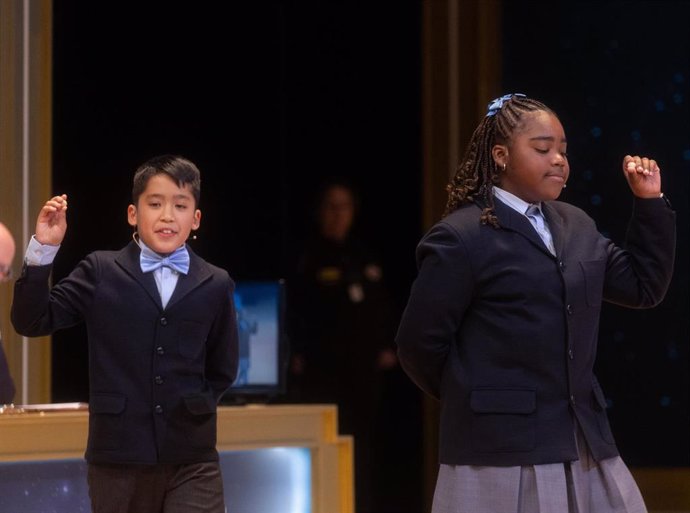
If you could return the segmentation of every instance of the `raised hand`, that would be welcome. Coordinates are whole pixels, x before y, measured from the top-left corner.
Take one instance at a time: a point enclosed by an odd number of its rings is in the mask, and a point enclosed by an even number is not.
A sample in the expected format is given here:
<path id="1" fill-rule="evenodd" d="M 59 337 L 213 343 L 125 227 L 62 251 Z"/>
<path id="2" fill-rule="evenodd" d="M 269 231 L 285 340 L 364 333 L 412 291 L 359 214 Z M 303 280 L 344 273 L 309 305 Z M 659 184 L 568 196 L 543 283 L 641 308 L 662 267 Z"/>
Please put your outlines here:
<path id="1" fill-rule="evenodd" d="M 66 217 L 67 203 L 67 194 L 53 197 L 47 201 L 41 209 L 38 216 L 36 224 L 35 236 L 36 240 L 42 244 L 55 245 L 59 245 L 62 241 L 65 235 L 67 227 Z"/>
<path id="2" fill-rule="evenodd" d="M 641 198 L 656 198 L 660 197 L 661 191 L 660 169 L 655 160 L 644 157 L 626 155 L 623 160 L 623 172 L 634 195 Z"/>

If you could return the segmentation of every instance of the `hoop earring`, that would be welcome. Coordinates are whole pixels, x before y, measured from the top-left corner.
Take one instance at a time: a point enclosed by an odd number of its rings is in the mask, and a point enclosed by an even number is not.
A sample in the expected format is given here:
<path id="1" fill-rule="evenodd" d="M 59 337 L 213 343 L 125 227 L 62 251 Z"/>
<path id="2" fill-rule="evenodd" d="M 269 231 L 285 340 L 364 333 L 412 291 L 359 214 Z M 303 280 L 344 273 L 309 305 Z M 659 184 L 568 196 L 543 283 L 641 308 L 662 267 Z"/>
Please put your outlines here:
<path id="1" fill-rule="evenodd" d="M 138 232 L 135 230 L 132 235 L 132 238 L 135 243 L 136 244 L 141 247 L 139 241 L 139 239 Z"/>
<path id="2" fill-rule="evenodd" d="M 507 168 L 505 161 L 502 168 L 503 172 L 507 171 L 506 170 L 506 166 Z"/>

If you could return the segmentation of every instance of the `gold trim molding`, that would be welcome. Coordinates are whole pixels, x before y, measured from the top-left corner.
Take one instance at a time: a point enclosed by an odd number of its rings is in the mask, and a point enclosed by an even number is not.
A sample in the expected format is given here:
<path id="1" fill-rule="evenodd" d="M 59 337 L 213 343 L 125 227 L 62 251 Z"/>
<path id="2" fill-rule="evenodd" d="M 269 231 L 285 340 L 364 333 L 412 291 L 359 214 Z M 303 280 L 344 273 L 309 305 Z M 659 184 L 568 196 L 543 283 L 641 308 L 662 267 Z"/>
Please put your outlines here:
<path id="1" fill-rule="evenodd" d="M 13 232 L 17 246 L 17 253 L 13 267 L 15 275 L 19 272 L 24 249 L 33 231 L 35 217 L 41 205 L 51 192 L 52 115 L 52 0 L 0 0 L 0 128 L 0 220 Z M 12 297 L 11 284 L 0 284 L 0 329 L 11 372 L 17 386 L 16 403 L 43 403 L 50 401 L 51 353 L 49 338 L 27 340 L 15 333 L 10 323 L 9 314 Z"/>

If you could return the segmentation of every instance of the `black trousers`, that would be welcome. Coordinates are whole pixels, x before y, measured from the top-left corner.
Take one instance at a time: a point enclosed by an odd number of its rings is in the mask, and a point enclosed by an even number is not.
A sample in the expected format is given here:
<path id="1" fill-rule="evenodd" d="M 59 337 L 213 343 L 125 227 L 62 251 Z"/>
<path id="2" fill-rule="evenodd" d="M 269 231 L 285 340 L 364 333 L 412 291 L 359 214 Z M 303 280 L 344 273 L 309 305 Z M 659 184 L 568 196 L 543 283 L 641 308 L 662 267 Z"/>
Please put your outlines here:
<path id="1" fill-rule="evenodd" d="M 219 462 L 205 462 L 201 463 L 178 465 L 140 465 L 88 464 L 87 475 L 92 513 L 225 513 L 222 477 Z"/>

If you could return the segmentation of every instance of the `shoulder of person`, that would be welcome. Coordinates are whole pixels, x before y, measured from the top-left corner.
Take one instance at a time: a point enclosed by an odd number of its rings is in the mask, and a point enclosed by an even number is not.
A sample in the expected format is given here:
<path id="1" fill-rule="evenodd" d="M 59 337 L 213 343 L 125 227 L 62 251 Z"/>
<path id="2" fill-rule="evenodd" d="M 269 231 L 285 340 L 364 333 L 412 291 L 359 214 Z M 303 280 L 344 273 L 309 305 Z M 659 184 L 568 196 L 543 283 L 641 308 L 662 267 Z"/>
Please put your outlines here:
<path id="1" fill-rule="evenodd" d="M 546 201 L 545 204 L 556 210 L 558 212 L 562 214 L 571 215 L 582 215 L 587 216 L 586 212 L 582 209 L 568 202 L 555 200 L 556 201 Z"/>
<path id="2" fill-rule="evenodd" d="M 474 203 L 470 203 L 462 206 L 449 214 L 436 223 L 429 231 L 446 230 L 450 229 L 462 237 L 471 237 L 478 236 L 483 228 L 488 228 L 480 222 L 482 210 L 480 206 Z"/>
<path id="3" fill-rule="evenodd" d="M 205 267 L 213 276 L 223 280 L 227 280 L 234 283 L 228 271 L 224 268 L 218 266 L 209 262 L 189 249 L 190 259 L 197 260 L 199 267 Z"/>
<path id="4" fill-rule="evenodd" d="M 548 201 L 546 203 L 547 207 L 551 208 L 562 218 L 567 221 L 570 222 L 589 223 L 594 224 L 594 220 L 582 209 L 569 203 L 561 201 Z"/>
<path id="5" fill-rule="evenodd" d="M 480 221 L 481 213 L 481 208 L 473 203 L 461 207 L 438 221 L 424 234 L 417 247 L 417 259 L 422 258 L 432 247 L 436 251 L 440 250 L 463 251 L 467 248 L 481 246 L 481 239 L 489 230 L 493 231 L 495 228 L 482 225 Z"/>
<path id="6" fill-rule="evenodd" d="M 83 261 L 97 261 L 101 263 L 108 262 L 112 262 L 122 253 L 126 251 L 126 248 L 123 248 L 119 250 L 95 250 L 90 252 L 84 257 Z"/>

